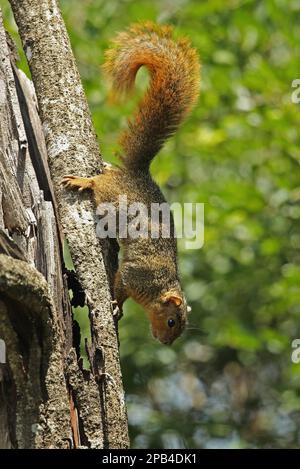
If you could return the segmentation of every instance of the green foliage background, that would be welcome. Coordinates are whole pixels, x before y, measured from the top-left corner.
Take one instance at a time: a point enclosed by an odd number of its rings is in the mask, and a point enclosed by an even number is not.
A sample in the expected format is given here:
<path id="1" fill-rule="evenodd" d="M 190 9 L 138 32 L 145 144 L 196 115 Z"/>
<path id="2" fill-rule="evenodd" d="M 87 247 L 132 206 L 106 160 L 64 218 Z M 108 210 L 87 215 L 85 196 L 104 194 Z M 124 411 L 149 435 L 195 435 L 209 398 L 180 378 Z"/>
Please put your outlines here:
<path id="1" fill-rule="evenodd" d="M 291 362 L 291 340 L 300 337 L 299 313 L 300 295 L 300 184 L 300 148 L 299 144 L 300 106 L 291 102 L 291 82 L 299 76 L 300 0 L 226 0 L 138 0 L 62 0 L 61 5 L 92 113 L 104 159 L 113 161 L 119 130 L 131 113 L 135 102 L 116 107 L 107 99 L 108 87 L 102 78 L 100 67 L 109 39 L 133 22 L 146 19 L 173 24 L 177 34 L 189 36 L 200 55 L 202 64 L 201 98 L 191 117 L 161 152 L 153 165 L 153 174 L 162 187 L 169 201 L 205 202 L 205 244 L 201 250 L 184 250 L 180 244 L 180 265 L 186 293 L 193 310 L 188 331 L 171 347 L 162 346 L 152 339 L 144 313 L 132 302 L 127 302 L 125 318 L 120 322 L 121 356 L 129 415 L 132 446 L 150 448 L 189 448 L 300 447 L 300 365 Z M 7 28 L 16 36 L 6 0 L 0 0 L 5 15 Z M 141 93 L 145 85 L 145 74 L 140 74 L 138 83 Z M 83 322 L 87 334 L 88 327 L 86 317 Z"/>

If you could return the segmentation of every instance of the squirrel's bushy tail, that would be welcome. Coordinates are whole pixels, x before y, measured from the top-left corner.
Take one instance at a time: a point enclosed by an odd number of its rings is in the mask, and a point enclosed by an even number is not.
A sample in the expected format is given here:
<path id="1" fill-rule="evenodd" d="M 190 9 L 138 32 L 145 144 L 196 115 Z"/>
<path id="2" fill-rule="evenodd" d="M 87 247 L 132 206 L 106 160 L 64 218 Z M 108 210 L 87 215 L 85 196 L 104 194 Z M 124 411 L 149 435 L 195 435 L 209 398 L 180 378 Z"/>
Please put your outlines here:
<path id="1" fill-rule="evenodd" d="M 148 22 L 134 25 L 126 31 L 118 34 L 111 47 L 106 53 L 106 61 L 103 67 L 112 81 L 113 92 L 121 93 L 128 92 L 133 88 L 136 75 L 140 67 L 144 65 L 150 71 L 150 85 L 139 105 L 134 118 L 128 121 L 128 129 L 120 136 L 120 142 L 124 152 L 122 159 L 127 169 L 147 169 L 152 159 L 161 148 L 167 138 L 172 135 L 196 102 L 199 92 L 199 80 L 200 76 L 199 63 L 196 51 L 190 45 L 189 41 L 185 39 L 176 40 L 172 39 L 172 28 L 168 26 L 159 26 Z"/>

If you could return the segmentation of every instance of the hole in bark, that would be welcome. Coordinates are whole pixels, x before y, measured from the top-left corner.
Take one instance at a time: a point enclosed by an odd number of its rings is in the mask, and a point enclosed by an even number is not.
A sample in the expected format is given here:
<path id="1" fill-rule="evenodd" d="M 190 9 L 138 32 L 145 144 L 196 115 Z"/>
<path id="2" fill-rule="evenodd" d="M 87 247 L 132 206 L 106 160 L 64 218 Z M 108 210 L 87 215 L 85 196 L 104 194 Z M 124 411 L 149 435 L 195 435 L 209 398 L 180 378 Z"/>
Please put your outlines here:
<path id="1" fill-rule="evenodd" d="M 90 369 L 90 364 L 87 355 L 85 347 L 85 342 L 86 338 L 91 343 L 90 323 L 89 318 L 88 312 L 89 313 L 88 307 L 87 306 L 83 308 L 79 307 L 75 308 L 72 308 L 74 321 L 73 320 L 73 325 L 76 323 L 75 330 L 73 326 L 73 330 L 74 346 L 78 354 L 78 358 L 81 357 L 83 361 L 83 369 Z M 75 342 L 77 338 L 77 343 Z"/>
<path id="2" fill-rule="evenodd" d="M 89 315 L 89 310 L 85 302 L 85 297 L 84 292 L 78 279 L 75 271 L 68 245 L 65 239 L 63 252 L 64 254 L 64 260 L 66 267 L 66 271 L 68 278 L 68 288 L 72 307 L 73 321 L 73 343 L 78 359 L 82 357 L 83 368 L 90 370 L 90 364 L 87 355 L 85 345 L 85 339 L 87 339 L 90 343 L 91 337 Z"/>

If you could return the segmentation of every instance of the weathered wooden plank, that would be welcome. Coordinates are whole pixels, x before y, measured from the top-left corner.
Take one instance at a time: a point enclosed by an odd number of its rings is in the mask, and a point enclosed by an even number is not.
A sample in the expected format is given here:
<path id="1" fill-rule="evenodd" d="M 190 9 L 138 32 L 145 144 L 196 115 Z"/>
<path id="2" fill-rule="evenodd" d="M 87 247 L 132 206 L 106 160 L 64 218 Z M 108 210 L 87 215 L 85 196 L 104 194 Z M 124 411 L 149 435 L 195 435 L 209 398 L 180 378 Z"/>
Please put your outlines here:
<path id="1" fill-rule="evenodd" d="M 40 152 L 45 152 L 45 142 L 35 103 L 34 91 L 25 76 L 17 82 L 19 90 L 17 95 L 15 79 L 10 60 L 10 54 L 0 12 L 0 338 L 7 344 L 7 364 L 0 364 L 0 448 L 46 447 L 69 448 L 72 437 L 70 418 L 69 396 L 67 379 L 64 374 L 65 366 L 65 357 L 72 345 L 72 321 L 67 291 L 61 269 L 62 259 L 60 240 L 57 232 L 54 206 L 51 199 L 49 170 L 45 166 L 45 155 L 41 157 Z M 31 109 L 26 120 L 20 110 L 20 96 L 28 94 Z M 32 157 L 41 159 L 41 164 L 37 167 L 32 162 Z M 37 177 L 36 168 L 44 175 L 43 179 Z M 43 188 L 49 195 L 49 201 L 45 201 Z M 26 89 L 23 94 L 22 85 Z"/>

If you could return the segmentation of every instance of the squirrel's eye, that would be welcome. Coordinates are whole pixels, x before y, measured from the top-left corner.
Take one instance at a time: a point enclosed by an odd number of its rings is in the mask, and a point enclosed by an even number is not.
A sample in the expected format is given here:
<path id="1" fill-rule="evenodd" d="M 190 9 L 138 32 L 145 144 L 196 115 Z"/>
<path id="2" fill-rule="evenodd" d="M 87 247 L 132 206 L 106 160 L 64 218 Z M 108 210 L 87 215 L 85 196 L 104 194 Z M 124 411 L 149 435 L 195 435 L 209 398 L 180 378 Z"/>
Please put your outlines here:
<path id="1" fill-rule="evenodd" d="M 171 328 L 175 326 L 175 320 L 173 319 L 168 319 L 168 326 Z"/>

